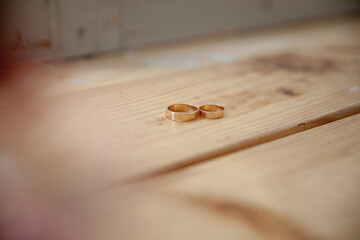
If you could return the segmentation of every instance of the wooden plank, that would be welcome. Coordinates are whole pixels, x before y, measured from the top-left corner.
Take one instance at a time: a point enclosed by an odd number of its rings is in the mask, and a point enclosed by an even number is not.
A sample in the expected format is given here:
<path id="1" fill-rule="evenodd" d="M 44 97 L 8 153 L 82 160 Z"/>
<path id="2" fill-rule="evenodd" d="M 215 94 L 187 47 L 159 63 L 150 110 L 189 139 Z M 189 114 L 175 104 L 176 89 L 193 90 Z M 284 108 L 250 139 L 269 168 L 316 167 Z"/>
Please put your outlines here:
<path id="1" fill-rule="evenodd" d="M 88 58 L 73 60 L 69 63 L 57 64 L 46 64 L 38 66 L 37 78 L 29 78 L 28 81 L 46 84 L 46 94 L 59 94 L 92 88 L 145 78 L 155 78 L 170 74 L 174 75 L 179 72 L 192 70 L 197 68 L 219 63 L 226 64 L 245 60 L 249 57 L 282 51 L 286 49 L 300 50 L 311 49 L 311 53 L 319 53 L 342 58 L 346 55 L 356 58 L 358 54 L 357 45 L 357 40 L 359 36 L 359 21 L 357 17 L 344 17 L 324 19 L 319 21 L 311 21 L 299 24 L 284 25 L 284 26 L 239 34 L 226 34 L 213 37 L 208 37 L 176 44 L 172 44 L 155 47 L 132 50 L 121 53 L 93 56 Z"/>
<path id="2" fill-rule="evenodd" d="M 158 57 L 182 55 L 185 48 L 190 52 L 199 46 L 176 47 L 154 53 L 145 52 L 132 62 L 126 56 L 118 63 L 114 57 L 65 64 L 50 71 L 48 75 L 22 73 L 16 69 L 17 78 L 27 79 L 2 92 L 1 142 L 5 149 L 27 169 L 43 191 L 49 194 L 62 194 L 114 187 L 123 182 L 176 170 L 199 162 L 212 160 L 219 156 L 250 147 L 357 113 L 360 105 L 359 85 L 360 86 L 357 37 L 359 33 L 358 19 L 347 23 L 341 22 L 348 33 L 336 29 L 337 22 L 308 29 L 308 25 L 295 30 L 254 35 L 243 41 L 241 37 L 234 38 L 232 46 L 216 53 L 232 53 L 236 58 L 231 61 L 209 61 L 194 68 L 175 65 L 168 68 L 151 62 L 145 69 L 144 64 L 151 54 Z M 178 102 L 183 102 L 197 105 L 213 103 L 227 107 L 226 117 L 215 121 L 199 120 L 187 123 L 176 123 L 165 119 L 165 106 Z M 66 93 L 44 98 L 54 86 L 68 89 Z M 211 44 L 205 46 L 200 52 L 214 53 Z M 37 86 L 28 83 L 35 79 L 40 79 Z M 111 84 L 98 83 L 111 77 Z M 74 90 L 78 85 L 87 87 Z M 105 174 L 99 176 L 99 168 Z M 67 82 L 63 86 L 57 82 Z M 122 66 L 125 70 L 116 70 Z M 296 47 L 299 42 L 305 42 Z"/>
<path id="3" fill-rule="evenodd" d="M 100 197 L 95 197 L 87 207 L 90 218 L 94 220 L 89 229 L 93 238 L 112 239 L 120 238 L 131 239 L 291 239 L 358 239 L 360 232 L 360 190 L 358 186 L 360 179 L 360 114 L 358 114 L 329 124 L 229 155 L 195 167 L 150 180 L 145 185 L 141 184 L 133 189 L 120 187 Z"/>

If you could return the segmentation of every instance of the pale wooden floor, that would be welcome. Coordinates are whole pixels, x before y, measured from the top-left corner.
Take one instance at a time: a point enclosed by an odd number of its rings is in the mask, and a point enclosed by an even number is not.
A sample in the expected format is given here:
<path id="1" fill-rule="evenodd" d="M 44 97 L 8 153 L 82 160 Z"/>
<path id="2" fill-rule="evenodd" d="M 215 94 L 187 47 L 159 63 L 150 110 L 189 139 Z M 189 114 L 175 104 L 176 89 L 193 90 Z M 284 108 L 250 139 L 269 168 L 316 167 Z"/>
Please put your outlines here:
<path id="1" fill-rule="evenodd" d="M 356 17 L 338 17 L 246 33 L 207 38 L 181 43 L 105 55 L 89 59 L 78 59 L 54 63 L 35 63 L 10 70 L 0 92 L 1 104 L 0 130 L 3 161 L 12 166 L 26 184 L 14 181 L 14 190 L 4 187 L 10 207 L 23 189 L 31 189 L 31 195 L 52 205 L 70 208 L 72 217 L 66 216 L 67 221 L 82 219 L 72 232 L 78 232 L 85 239 L 356 239 L 360 236 L 360 55 L 360 19 Z M 188 103 L 198 106 L 209 103 L 224 105 L 227 111 L 224 119 L 177 123 L 165 119 L 165 107 L 173 103 Z"/>

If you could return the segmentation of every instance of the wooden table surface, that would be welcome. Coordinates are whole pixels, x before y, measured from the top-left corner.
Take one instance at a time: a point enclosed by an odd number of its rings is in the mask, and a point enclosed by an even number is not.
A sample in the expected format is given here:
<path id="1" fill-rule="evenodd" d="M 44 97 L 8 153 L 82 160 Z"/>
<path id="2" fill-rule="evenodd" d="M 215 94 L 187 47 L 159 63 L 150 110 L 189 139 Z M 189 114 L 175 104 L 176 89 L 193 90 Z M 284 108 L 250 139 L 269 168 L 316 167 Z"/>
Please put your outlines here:
<path id="1" fill-rule="evenodd" d="M 92 57 L 54 62 L 25 64 L 11 68 L 4 73 L 7 80 L 0 87 L 0 137 L 3 172 L 17 174 L 3 174 L 2 181 L 6 216 L 13 213 L 14 200 L 22 196 L 40 199 L 66 215 L 65 219 L 77 219 L 82 223 L 70 231 L 79 234 L 75 239 L 331 239 L 360 239 L 360 18 L 356 16 L 343 16 L 239 33 L 208 37 L 195 40 Z M 205 104 L 217 104 L 226 107 L 225 117 L 217 120 L 200 119 L 190 122 L 174 122 L 165 118 L 165 107 L 174 103 L 186 103 L 198 106 Z"/>

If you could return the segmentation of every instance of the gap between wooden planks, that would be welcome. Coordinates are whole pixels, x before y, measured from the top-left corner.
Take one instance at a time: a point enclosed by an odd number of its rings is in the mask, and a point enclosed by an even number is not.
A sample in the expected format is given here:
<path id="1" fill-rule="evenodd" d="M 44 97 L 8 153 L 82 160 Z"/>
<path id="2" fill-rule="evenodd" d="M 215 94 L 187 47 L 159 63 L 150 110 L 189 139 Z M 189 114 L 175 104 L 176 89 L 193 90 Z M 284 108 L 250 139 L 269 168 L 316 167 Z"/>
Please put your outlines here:
<path id="1" fill-rule="evenodd" d="M 331 239 L 358 239 L 360 216 L 360 190 L 358 186 L 360 179 L 360 113 L 356 115 L 300 133 L 286 137 L 245 150 L 234 153 L 185 170 L 145 181 L 129 186 L 116 189 L 105 194 L 96 196 L 86 203 L 84 209 L 89 213 L 91 238 L 113 239 L 117 238 L 136 239 L 269 239 L 277 240 L 282 239 L 316 240 Z"/>
<path id="2" fill-rule="evenodd" d="M 33 99 L 24 94 L 14 94 L 14 96 L 25 96 L 24 101 L 9 101 L 9 106 L 1 105 L 2 109 L 8 116 L 2 119 L 1 129 L 5 145 L 14 152 L 17 159 L 24 159 L 25 169 L 32 169 L 32 174 L 44 192 L 63 191 L 69 193 L 116 187 L 126 181 L 164 173 L 214 158 L 220 155 L 243 149 L 354 114 L 359 112 L 360 96 L 358 89 L 360 85 L 358 43 L 359 25 L 357 20 L 343 23 L 350 35 L 339 32 L 335 23 L 313 29 L 302 28 L 280 33 L 267 33 L 265 42 L 260 34 L 250 41 L 256 42 L 248 51 L 248 42 L 244 42 L 239 38 L 234 38 L 230 49 L 234 49 L 235 61 L 218 63 L 175 71 L 161 71 L 161 67 L 149 67 L 157 73 L 148 75 L 149 71 L 136 68 L 139 72 L 131 81 L 121 74 L 114 77 L 115 84 L 91 88 L 41 99 Z M 165 106 L 177 102 L 183 102 L 199 105 L 210 102 L 226 106 L 227 110 L 225 118 L 214 121 L 200 120 L 187 123 L 175 123 L 164 119 Z M 54 72 L 57 81 L 61 82 L 73 77 L 79 77 L 76 69 L 72 72 Z M 105 78 L 98 67 L 95 72 L 85 63 L 83 69 L 99 82 Z M 213 51 L 212 47 L 204 47 L 203 51 Z M 300 45 L 291 44 L 294 39 Z M 104 61 L 109 65 L 112 59 Z M 258 54 L 253 55 L 255 47 Z"/>
<path id="3" fill-rule="evenodd" d="M 134 181 L 140 181 L 170 173 L 174 172 L 193 166 L 202 162 L 208 161 L 231 153 L 249 148 L 268 142 L 284 137 L 320 126 L 343 118 L 348 117 L 360 112 L 360 106 L 354 108 L 346 109 L 320 119 L 315 119 L 310 121 L 306 123 L 301 123 L 294 127 L 277 132 L 272 135 L 264 136 L 249 140 L 243 144 L 241 144 L 234 146 L 230 146 L 219 149 L 215 151 L 209 151 L 208 153 L 192 158 L 186 160 L 181 163 L 172 165 L 144 175 L 130 179 L 126 182 L 130 183 Z"/>

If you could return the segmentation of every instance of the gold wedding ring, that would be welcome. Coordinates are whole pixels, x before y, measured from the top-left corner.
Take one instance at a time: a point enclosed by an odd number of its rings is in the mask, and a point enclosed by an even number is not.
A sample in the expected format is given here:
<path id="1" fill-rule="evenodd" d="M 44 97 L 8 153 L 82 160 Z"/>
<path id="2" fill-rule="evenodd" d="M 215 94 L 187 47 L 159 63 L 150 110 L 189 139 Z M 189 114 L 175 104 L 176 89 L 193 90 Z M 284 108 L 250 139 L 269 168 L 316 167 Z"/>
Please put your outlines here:
<path id="1" fill-rule="evenodd" d="M 204 105 L 199 108 L 199 112 L 200 116 L 209 119 L 215 119 L 222 118 L 224 115 L 225 108 L 221 106 L 215 105 Z"/>
<path id="2" fill-rule="evenodd" d="M 175 104 L 168 106 L 166 110 L 166 117 L 170 119 L 170 120 L 179 121 L 190 121 L 195 119 L 198 117 L 198 113 L 199 111 L 197 107 L 185 104 Z"/>

